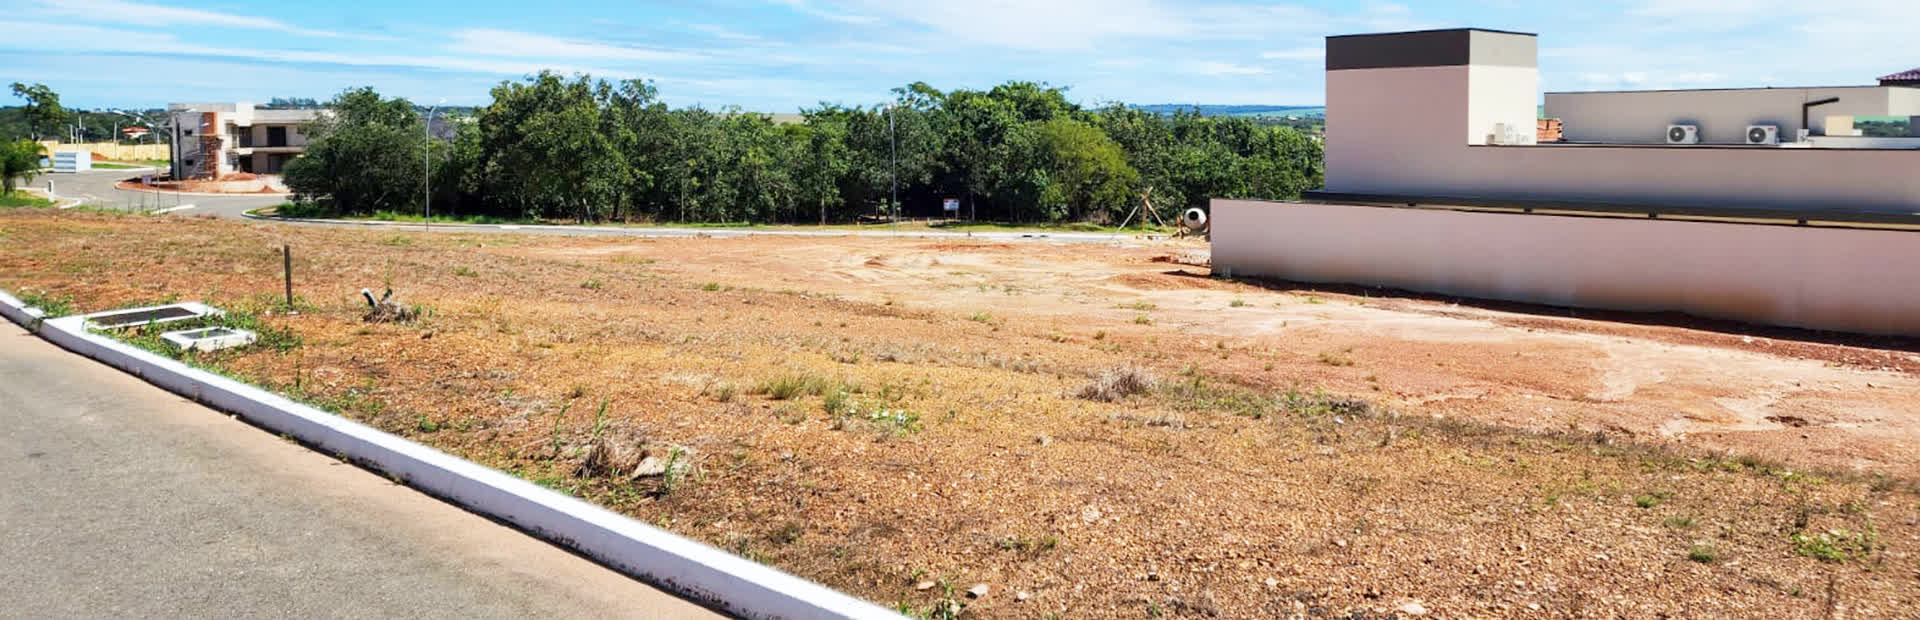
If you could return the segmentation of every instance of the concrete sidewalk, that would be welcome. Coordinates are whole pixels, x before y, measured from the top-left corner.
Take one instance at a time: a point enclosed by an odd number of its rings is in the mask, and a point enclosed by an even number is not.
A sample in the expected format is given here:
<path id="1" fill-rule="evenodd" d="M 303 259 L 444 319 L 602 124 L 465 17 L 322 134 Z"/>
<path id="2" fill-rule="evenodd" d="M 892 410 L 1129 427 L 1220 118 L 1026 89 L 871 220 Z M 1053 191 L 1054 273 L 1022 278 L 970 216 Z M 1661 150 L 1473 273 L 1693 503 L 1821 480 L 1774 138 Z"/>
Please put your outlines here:
<path id="1" fill-rule="evenodd" d="M 532 538 L 257 429 L 42 341 L 9 323 L 0 322 L 0 462 L 0 585 L 7 617 L 581 617 L 710 618 L 715 614 Z"/>

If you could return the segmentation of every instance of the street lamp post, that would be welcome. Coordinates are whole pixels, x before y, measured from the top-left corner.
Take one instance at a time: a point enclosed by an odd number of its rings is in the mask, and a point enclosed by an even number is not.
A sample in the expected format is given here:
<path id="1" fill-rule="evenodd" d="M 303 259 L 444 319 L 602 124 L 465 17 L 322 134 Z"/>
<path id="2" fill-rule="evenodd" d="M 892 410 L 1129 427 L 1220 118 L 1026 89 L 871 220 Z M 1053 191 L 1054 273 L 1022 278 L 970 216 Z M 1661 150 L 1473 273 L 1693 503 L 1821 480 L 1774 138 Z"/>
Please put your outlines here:
<path id="1" fill-rule="evenodd" d="M 424 147 L 425 152 L 423 156 L 426 174 L 423 180 L 425 189 L 424 202 L 424 214 L 423 225 L 425 230 L 430 231 L 431 221 L 431 125 L 433 117 L 439 106 L 444 104 L 446 99 L 442 98 L 431 108 L 424 124 L 424 134 L 425 138 Z"/>
<path id="2" fill-rule="evenodd" d="M 892 226 L 893 232 L 897 237 L 900 206 L 898 199 L 897 172 L 897 138 L 895 132 L 895 123 L 894 118 L 896 105 L 887 106 L 889 125 L 890 151 L 890 175 L 892 218 Z"/>

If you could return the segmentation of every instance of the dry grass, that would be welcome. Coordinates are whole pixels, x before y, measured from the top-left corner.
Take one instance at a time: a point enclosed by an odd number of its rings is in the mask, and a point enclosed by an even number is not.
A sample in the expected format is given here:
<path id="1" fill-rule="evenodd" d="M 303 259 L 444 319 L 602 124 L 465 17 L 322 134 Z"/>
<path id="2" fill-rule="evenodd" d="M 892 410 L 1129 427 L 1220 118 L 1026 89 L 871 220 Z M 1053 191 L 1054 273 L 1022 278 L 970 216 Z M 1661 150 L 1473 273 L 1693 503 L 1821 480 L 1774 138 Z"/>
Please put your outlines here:
<path id="1" fill-rule="evenodd" d="M 1105 370 L 1076 392 L 1077 398 L 1101 402 L 1115 402 L 1134 395 L 1147 393 L 1152 391 L 1157 382 L 1152 373 L 1136 366 L 1128 365 Z"/>
<path id="2" fill-rule="evenodd" d="M 429 234 L 402 245 L 377 232 L 21 210 L 0 215 L 0 288 L 42 291 L 87 311 L 176 296 L 233 308 L 277 308 L 280 244 L 293 244 L 302 312 L 260 316 L 302 343 L 284 352 L 253 350 L 200 360 L 229 374 L 857 595 L 920 612 L 964 606 L 969 617 L 1380 616 L 1415 601 L 1438 617 L 1598 616 L 1817 617 L 1833 605 L 1859 616 L 1898 616 L 1919 605 L 1920 501 L 1908 476 L 1855 474 L 1790 451 L 1773 459 L 1741 458 L 1632 431 L 1622 410 L 1701 411 L 1744 395 L 1720 380 L 1699 394 L 1656 390 L 1599 400 L 1587 372 L 1606 354 L 1476 317 L 1458 324 L 1526 340 L 1386 336 L 1364 317 L 1457 330 L 1455 323 L 1356 307 L 1335 294 L 1297 295 L 1164 272 L 1148 248 L 967 245 L 854 239 L 652 241 Z M 413 323 L 363 323 L 359 288 L 390 286 L 434 310 Z M 1913 400 L 1897 374 L 1874 370 L 1868 395 L 1892 418 Z M 983 307 L 976 274 L 993 272 L 1021 294 L 992 293 L 990 322 L 968 320 Z M 1133 323 L 1140 301 L 1094 283 L 1125 282 L 1131 295 L 1154 295 L 1154 321 Z M 1788 431 L 1791 446 L 1831 440 L 1813 425 Z M 1757 364 L 1724 348 L 1709 349 L 1711 365 Z M 1639 331 L 1605 337 L 1612 351 L 1630 353 Z M 1850 395 L 1822 391 L 1794 405 L 1809 409 Z M 1837 385 L 1853 370 L 1807 364 Z M 972 583 L 991 583 L 991 595 L 975 600 L 960 594 Z M 1322 363 L 1330 350 L 1364 368 Z M 1209 321 L 1242 321 L 1191 337 Z"/>

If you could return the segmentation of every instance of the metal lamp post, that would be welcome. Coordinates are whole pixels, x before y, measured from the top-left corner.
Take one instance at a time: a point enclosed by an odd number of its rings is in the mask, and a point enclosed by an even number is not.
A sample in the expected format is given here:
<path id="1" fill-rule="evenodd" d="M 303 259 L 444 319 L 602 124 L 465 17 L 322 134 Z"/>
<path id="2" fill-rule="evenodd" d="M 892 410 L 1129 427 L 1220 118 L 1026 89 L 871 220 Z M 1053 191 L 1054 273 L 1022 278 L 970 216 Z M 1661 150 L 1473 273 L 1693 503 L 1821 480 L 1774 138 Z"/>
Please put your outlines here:
<path id="1" fill-rule="evenodd" d="M 424 143 L 424 159 L 426 174 L 423 180 L 425 189 L 424 202 L 424 216 L 423 223 L 424 229 L 430 231 L 431 221 L 431 125 L 433 117 L 438 107 L 446 102 L 446 98 L 442 98 L 431 108 L 424 124 L 424 135 L 426 139 Z"/>
<path id="2" fill-rule="evenodd" d="M 887 105 L 887 114 L 889 122 L 890 154 L 890 175 L 891 197 L 890 204 L 892 208 L 892 226 L 893 232 L 897 237 L 900 206 L 898 199 L 897 172 L 897 138 L 895 132 L 895 124 L 894 117 L 897 104 Z"/>

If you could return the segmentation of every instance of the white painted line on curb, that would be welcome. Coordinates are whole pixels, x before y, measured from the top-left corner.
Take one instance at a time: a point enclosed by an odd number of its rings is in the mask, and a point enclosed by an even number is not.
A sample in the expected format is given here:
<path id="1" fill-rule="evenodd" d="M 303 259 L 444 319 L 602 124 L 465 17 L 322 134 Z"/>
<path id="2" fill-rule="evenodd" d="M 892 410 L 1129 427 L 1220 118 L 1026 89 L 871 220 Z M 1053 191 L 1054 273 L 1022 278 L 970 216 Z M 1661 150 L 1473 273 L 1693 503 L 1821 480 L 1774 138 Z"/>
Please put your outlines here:
<path id="1" fill-rule="evenodd" d="M 151 213 L 155 214 L 166 213 L 188 209 L 192 209 L 197 206 L 193 204 L 185 204 L 177 206 L 153 211 Z"/>
<path id="2" fill-rule="evenodd" d="M 0 290 L 0 314 L 58 346 L 128 372 L 158 386 L 270 430 L 291 436 L 317 449 L 395 477 L 414 488 L 474 512 L 503 521 L 534 536 L 581 553 L 623 573 L 720 611 L 749 618 L 784 619 L 847 618 L 900 618 L 897 614 L 862 600 L 640 522 L 534 484 L 228 378 L 219 376 L 87 331 L 80 316 L 47 319 L 8 293 Z"/>

